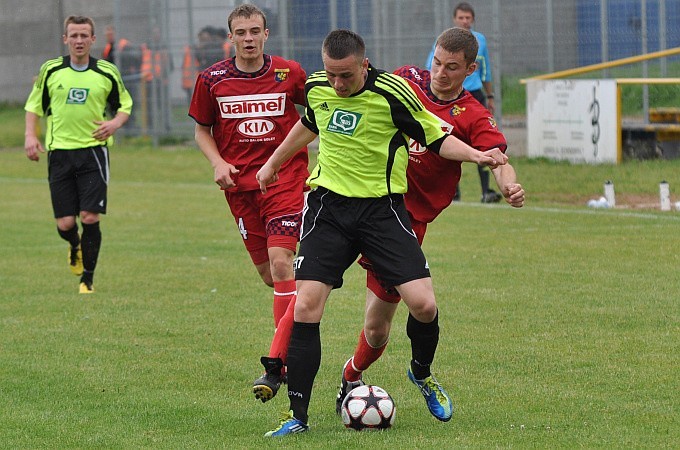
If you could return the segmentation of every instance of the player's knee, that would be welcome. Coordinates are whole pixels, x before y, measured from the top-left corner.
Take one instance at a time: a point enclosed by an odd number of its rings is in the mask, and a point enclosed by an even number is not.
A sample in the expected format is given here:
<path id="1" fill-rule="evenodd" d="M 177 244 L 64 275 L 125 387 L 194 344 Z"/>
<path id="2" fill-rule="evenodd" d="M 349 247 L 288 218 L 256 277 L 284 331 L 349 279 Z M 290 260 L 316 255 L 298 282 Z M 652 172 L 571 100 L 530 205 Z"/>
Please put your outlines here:
<path id="1" fill-rule="evenodd" d="M 436 303 L 433 298 L 430 300 L 424 301 L 409 305 L 409 311 L 414 318 L 421 322 L 425 323 L 429 323 L 433 321 L 437 314 L 437 307 Z"/>
<path id="2" fill-rule="evenodd" d="M 375 348 L 380 347 L 386 343 L 389 337 L 390 329 L 390 323 L 374 323 L 370 324 L 365 324 L 364 331 L 365 336 L 367 342 L 370 346 Z"/>
<path id="3" fill-rule="evenodd" d="M 81 221 L 81 223 L 90 225 L 95 223 L 99 221 L 99 214 L 97 213 L 86 211 L 81 211 L 80 215 Z"/>
<path id="4" fill-rule="evenodd" d="M 278 258 L 271 259 L 270 264 L 270 269 L 271 275 L 274 279 L 281 280 L 287 280 L 292 279 L 294 275 L 293 273 L 292 258 L 287 256 L 277 257 Z"/>
<path id="5" fill-rule="evenodd" d="M 302 322 L 315 323 L 320 321 L 323 314 L 323 306 L 313 299 L 307 299 L 298 297 L 296 300 L 294 314 L 294 320 L 298 322 Z"/>
<path id="6" fill-rule="evenodd" d="M 74 216 L 64 216 L 66 217 L 61 217 L 56 219 L 57 226 L 60 230 L 65 231 L 72 229 L 76 224 L 76 217 Z"/>

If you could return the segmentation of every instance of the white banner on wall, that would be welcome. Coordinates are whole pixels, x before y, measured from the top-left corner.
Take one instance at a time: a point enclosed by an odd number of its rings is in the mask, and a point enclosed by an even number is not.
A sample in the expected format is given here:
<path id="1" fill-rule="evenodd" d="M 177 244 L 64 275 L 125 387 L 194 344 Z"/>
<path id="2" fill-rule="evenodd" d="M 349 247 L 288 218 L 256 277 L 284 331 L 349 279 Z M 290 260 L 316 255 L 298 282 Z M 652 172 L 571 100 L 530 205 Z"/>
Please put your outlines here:
<path id="1" fill-rule="evenodd" d="M 604 79 L 596 80 L 562 80 L 527 80 L 527 112 L 528 156 L 570 161 L 576 163 L 618 163 L 620 159 L 617 109 L 617 85 L 615 80 Z"/>

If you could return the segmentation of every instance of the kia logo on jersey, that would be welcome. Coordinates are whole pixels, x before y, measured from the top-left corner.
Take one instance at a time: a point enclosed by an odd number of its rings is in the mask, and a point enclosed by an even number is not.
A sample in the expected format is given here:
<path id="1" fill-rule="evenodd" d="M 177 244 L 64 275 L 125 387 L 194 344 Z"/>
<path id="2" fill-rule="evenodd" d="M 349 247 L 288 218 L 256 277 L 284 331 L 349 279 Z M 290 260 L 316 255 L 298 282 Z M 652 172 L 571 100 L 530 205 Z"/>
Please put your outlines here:
<path id="1" fill-rule="evenodd" d="M 280 116 L 284 114 L 285 108 L 286 93 L 274 93 L 270 94 L 262 94 L 235 96 L 219 97 L 216 98 L 222 118 L 244 118 L 267 117 Z"/>
<path id="2" fill-rule="evenodd" d="M 274 122 L 268 119 L 249 119 L 239 123 L 237 128 L 239 133 L 247 137 L 259 137 L 267 134 L 274 130 L 275 126 Z"/>
<path id="3" fill-rule="evenodd" d="M 421 145 L 416 141 L 410 138 L 409 143 L 409 153 L 412 155 L 422 154 L 426 152 L 427 148 Z M 452 134 L 454 127 L 437 116 L 436 117 L 440 122 L 442 131 L 446 132 L 448 134 Z"/>

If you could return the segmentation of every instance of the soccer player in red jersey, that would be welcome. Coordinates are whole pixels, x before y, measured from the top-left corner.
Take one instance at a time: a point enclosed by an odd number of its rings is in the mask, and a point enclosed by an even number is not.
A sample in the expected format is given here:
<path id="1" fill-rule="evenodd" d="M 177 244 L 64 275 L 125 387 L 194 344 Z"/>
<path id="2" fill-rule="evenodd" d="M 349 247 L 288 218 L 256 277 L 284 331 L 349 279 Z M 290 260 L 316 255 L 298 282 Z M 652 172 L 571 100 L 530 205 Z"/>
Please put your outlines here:
<path id="1" fill-rule="evenodd" d="M 413 66 L 403 66 L 394 72 L 410 82 L 426 108 L 440 118 L 444 130 L 480 151 L 497 148 L 505 152 L 507 144 L 503 135 L 498 129 L 492 114 L 462 87 L 463 80 L 476 69 L 475 58 L 478 46 L 476 39 L 470 31 L 460 28 L 452 28 L 445 31 L 438 37 L 431 70 L 427 71 Z M 404 197 L 413 228 L 422 246 L 427 227 L 452 201 L 461 175 L 461 163 L 444 159 L 411 141 L 407 174 L 409 188 Z M 363 258 L 359 262 L 367 271 L 367 293 L 365 323 L 354 354 L 344 365 L 341 385 L 336 402 L 338 412 L 344 398 L 351 389 L 364 383 L 361 379 L 362 372 L 378 359 L 386 347 L 392 322 L 400 297 L 394 288 L 383 283 L 371 268 L 370 262 Z M 492 169 L 496 182 L 507 203 L 516 208 L 524 206 L 525 194 L 521 184 L 517 183 L 515 170 L 509 163 Z M 433 396 L 437 389 L 431 389 Z"/>
<path id="2" fill-rule="evenodd" d="M 235 8 L 228 17 L 229 37 L 237 52 L 233 58 L 215 63 L 201 72 L 197 78 L 188 114 L 195 120 L 195 141 L 214 169 L 214 181 L 222 189 L 248 252 L 263 282 L 274 289 L 273 313 L 275 327 L 279 323 L 296 291 L 293 269 L 293 258 L 296 251 L 304 202 L 303 188 L 308 172 L 308 155 L 305 147 L 283 166 L 278 179 L 266 195 L 262 194 L 255 175 L 300 117 L 295 106 L 305 104 L 304 85 L 307 76 L 299 63 L 263 53 L 268 34 L 265 12 L 251 4 L 244 4 Z M 279 389 L 281 364 L 277 364 L 277 375 L 266 373 L 263 382 L 272 389 Z M 263 365 L 270 361 L 263 358 Z"/>

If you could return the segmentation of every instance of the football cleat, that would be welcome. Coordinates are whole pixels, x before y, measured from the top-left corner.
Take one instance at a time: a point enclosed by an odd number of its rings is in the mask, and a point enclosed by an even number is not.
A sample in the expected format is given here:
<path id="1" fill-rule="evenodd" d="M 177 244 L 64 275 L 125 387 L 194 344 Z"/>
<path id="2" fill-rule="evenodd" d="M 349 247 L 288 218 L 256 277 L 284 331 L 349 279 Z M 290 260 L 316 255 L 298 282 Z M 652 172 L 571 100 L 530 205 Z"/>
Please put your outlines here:
<path id="1" fill-rule="evenodd" d="M 79 288 L 79 293 L 82 294 L 90 294 L 94 293 L 93 282 L 81 281 Z"/>
<path id="2" fill-rule="evenodd" d="M 285 376 L 281 375 L 283 367 L 283 361 L 279 358 L 272 358 L 261 356 L 261 361 L 265 368 L 265 374 L 256 380 L 254 381 L 252 390 L 256 398 L 260 400 L 264 403 L 273 398 L 277 393 L 282 383 L 285 382 Z"/>
<path id="3" fill-rule="evenodd" d="M 277 393 L 282 382 L 281 377 L 266 372 L 263 376 L 254 381 L 252 390 L 256 398 L 260 400 L 264 403 L 273 398 Z"/>
<path id="4" fill-rule="evenodd" d="M 481 202 L 484 203 L 495 203 L 499 202 L 503 198 L 502 194 L 497 192 L 490 188 L 487 192 L 482 195 Z"/>
<path id="5" fill-rule="evenodd" d="M 282 415 L 279 426 L 275 429 L 264 434 L 265 437 L 278 437 L 309 431 L 309 426 L 303 422 L 295 418 L 292 409 Z"/>
<path id="6" fill-rule="evenodd" d="M 82 251 L 80 246 L 74 248 L 69 246 L 68 255 L 68 261 L 69 267 L 71 271 L 74 275 L 78 276 L 82 275 L 84 269 L 82 259 Z"/>
<path id="7" fill-rule="evenodd" d="M 351 357 L 344 365 L 342 371 L 341 384 L 336 399 L 336 413 L 341 415 L 341 410 L 343 402 L 348 393 L 353 389 L 359 386 L 365 385 L 365 384 L 361 376 L 358 381 L 346 381 L 344 374 L 346 366 L 351 362 Z"/>
<path id="8" fill-rule="evenodd" d="M 420 390 L 425 399 L 428 408 L 431 414 L 440 421 L 446 422 L 451 419 L 453 412 L 453 406 L 450 398 L 444 389 L 435 378 L 431 375 L 422 380 L 417 380 L 409 368 L 407 372 L 408 377 Z"/>

